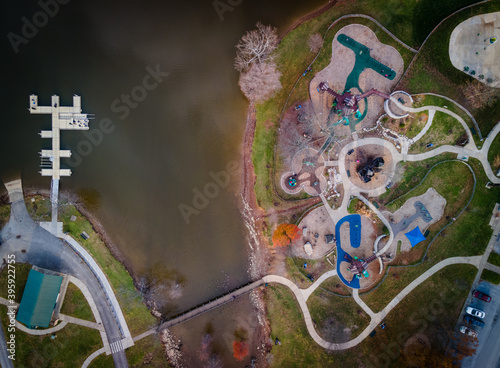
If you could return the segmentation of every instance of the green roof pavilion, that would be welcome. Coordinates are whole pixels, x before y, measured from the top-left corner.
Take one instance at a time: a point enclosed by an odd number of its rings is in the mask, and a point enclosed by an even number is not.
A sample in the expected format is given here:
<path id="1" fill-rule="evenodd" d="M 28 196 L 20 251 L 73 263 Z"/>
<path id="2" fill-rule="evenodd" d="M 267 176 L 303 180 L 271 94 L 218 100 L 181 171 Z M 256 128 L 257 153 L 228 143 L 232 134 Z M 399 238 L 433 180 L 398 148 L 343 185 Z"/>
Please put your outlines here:
<path id="1" fill-rule="evenodd" d="M 28 328 L 41 327 L 45 328 L 49 326 L 56 303 L 63 277 L 59 276 L 44 274 L 32 269 L 29 274 L 17 315 L 16 319 L 27 326 Z"/>

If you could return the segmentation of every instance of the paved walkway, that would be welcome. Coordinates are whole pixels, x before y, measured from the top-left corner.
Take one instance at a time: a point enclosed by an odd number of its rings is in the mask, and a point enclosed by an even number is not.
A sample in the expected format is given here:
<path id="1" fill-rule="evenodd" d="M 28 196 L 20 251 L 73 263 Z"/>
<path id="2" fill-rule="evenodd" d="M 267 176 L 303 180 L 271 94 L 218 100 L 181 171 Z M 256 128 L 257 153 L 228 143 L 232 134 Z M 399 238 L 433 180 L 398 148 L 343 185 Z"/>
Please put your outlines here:
<path id="1" fill-rule="evenodd" d="M 329 271 L 324 274 L 318 279 L 307 289 L 301 289 L 294 283 L 290 280 L 284 277 L 276 275 L 268 275 L 257 281 L 222 297 L 217 299 L 169 321 L 165 322 L 159 326 L 151 329 L 133 338 L 134 342 L 168 328 L 186 321 L 210 310 L 212 310 L 223 304 L 227 303 L 244 294 L 264 284 L 271 283 L 277 283 L 288 287 L 293 293 L 301 309 L 305 323 L 309 333 L 315 342 L 326 349 L 333 350 L 343 350 L 351 348 L 362 342 L 383 320 L 389 313 L 394 308 L 411 292 L 422 283 L 437 272 L 450 265 L 459 264 L 471 264 L 478 267 L 483 256 L 476 256 L 474 257 L 454 257 L 446 259 L 435 265 L 421 275 L 406 287 L 379 313 L 374 313 L 359 296 L 358 290 L 353 290 L 353 297 L 356 302 L 371 317 L 371 322 L 360 335 L 350 341 L 343 343 L 335 343 L 329 342 L 320 337 L 315 328 L 307 305 L 307 301 L 310 296 L 324 281 L 333 276 L 337 275 L 336 270 Z M 101 348 L 90 355 L 85 361 L 81 368 L 87 368 L 96 357 L 105 352 L 105 348 Z"/>
<path id="2" fill-rule="evenodd" d="M 468 137 L 468 144 L 463 147 L 473 150 L 477 150 L 477 146 L 476 146 L 473 138 L 472 133 L 467 123 L 463 119 L 462 117 L 455 113 L 445 108 L 439 106 L 429 105 L 417 108 L 408 107 L 402 104 L 395 98 L 391 96 L 391 102 L 395 102 L 396 106 L 404 111 L 415 113 L 426 111 L 439 111 L 451 116 L 457 120 L 462 126 L 466 132 Z"/>
<path id="3" fill-rule="evenodd" d="M 422 138 L 427 132 L 432 124 L 435 114 L 436 110 L 432 109 L 430 111 L 429 109 L 428 119 L 426 124 L 422 130 L 412 139 L 414 143 L 415 142 L 416 142 Z"/>
<path id="4" fill-rule="evenodd" d="M 364 310 L 371 316 L 371 322 L 359 336 L 345 343 L 335 343 L 329 342 L 321 338 L 316 331 L 309 312 L 304 295 L 304 290 L 299 288 L 292 282 L 284 277 L 273 275 L 266 276 L 262 279 L 268 283 L 278 283 L 287 286 L 294 294 L 298 302 L 303 314 L 306 326 L 312 338 L 321 346 L 326 349 L 333 350 L 343 350 L 351 348 L 359 344 L 378 326 L 394 307 L 412 291 L 422 283 L 437 272 L 450 265 L 459 264 L 471 264 L 478 267 L 482 256 L 477 256 L 473 257 L 454 257 L 446 259 L 437 264 L 425 272 L 412 282 L 404 289 L 379 313 L 374 313 L 359 297 L 357 293 L 353 295 L 355 300 L 360 306 Z"/>
<path id="5" fill-rule="evenodd" d="M 0 319 L 0 348 L 2 352 L 1 354 L 0 352 L 0 367 L 7 368 L 14 368 L 12 360 L 7 357 L 11 354 L 7 351 L 7 342 L 5 338 L 6 335 L 5 335 L 2 324 Z M 7 316 L 3 317 L 7 319 Z"/>
<path id="6" fill-rule="evenodd" d="M 356 302 L 370 317 L 372 320 L 376 315 L 377 314 L 373 312 L 359 296 L 359 289 L 353 289 L 353 297 Z"/>
<path id="7" fill-rule="evenodd" d="M 489 270 L 493 271 L 499 274 L 500 274 L 500 267 L 489 263 L 487 263 L 484 265 L 484 269 L 485 268 Z"/>

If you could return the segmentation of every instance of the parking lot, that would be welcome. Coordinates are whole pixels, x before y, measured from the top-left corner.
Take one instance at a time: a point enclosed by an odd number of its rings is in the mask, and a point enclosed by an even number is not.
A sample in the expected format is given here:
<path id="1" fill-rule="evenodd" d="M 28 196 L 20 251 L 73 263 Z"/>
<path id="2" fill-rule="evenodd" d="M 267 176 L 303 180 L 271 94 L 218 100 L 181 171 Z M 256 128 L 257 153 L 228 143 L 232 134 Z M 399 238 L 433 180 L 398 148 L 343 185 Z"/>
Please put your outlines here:
<path id="1" fill-rule="evenodd" d="M 462 362 L 462 367 L 467 368 L 471 368 L 475 367 L 486 368 L 500 367 L 500 335 L 500 329 L 497 325 L 500 311 L 500 286 L 494 285 L 482 280 L 475 289 L 492 297 L 491 302 L 486 302 L 473 297 L 471 292 L 464 306 L 464 311 L 461 317 L 461 321 L 460 325 L 464 325 L 477 331 L 479 344 L 475 356 L 464 358 Z M 467 306 L 471 306 L 485 312 L 484 327 L 471 326 L 462 321 Z"/>

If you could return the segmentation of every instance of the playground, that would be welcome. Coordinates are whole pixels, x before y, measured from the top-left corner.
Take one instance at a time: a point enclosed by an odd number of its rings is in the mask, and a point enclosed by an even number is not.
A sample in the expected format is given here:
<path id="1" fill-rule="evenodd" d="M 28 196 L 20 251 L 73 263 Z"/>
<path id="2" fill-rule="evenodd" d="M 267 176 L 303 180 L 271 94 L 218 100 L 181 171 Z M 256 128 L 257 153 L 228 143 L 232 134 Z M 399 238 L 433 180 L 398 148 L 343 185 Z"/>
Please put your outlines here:
<path id="1" fill-rule="evenodd" d="M 450 59 L 454 67 L 468 74 L 481 82 L 485 83 L 490 86 L 500 88 L 500 42 L 498 41 L 500 37 L 500 12 L 479 15 L 468 19 L 458 25 L 453 31 L 450 38 L 449 49 L 449 53 Z"/>
<path id="2" fill-rule="evenodd" d="M 317 196 L 326 189 L 326 180 L 323 175 L 324 167 L 324 158 L 319 152 L 311 148 L 308 148 L 297 152 L 292 159 L 291 168 L 292 166 L 292 172 L 286 172 L 281 179 L 281 186 L 284 191 L 289 194 L 298 194 L 303 188 L 308 195 Z"/>
<path id="3" fill-rule="evenodd" d="M 337 257 L 336 264 L 338 276 L 343 283 L 349 287 L 355 289 L 363 289 L 368 287 L 374 283 L 379 279 L 379 263 L 376 256 L 373 253 L 373 247 L 376 233 L 372 222 L 369 217 L 356 214 L 346 216 L 339 220 L 335 227 L 335 231 L 337 242 Z"/>
<path id="4" fill-rule="evenodd" d="M 443 215 L 446 204 L 446 200 L 433 188 L 429 188 L 424 194 L 408 199 L 394 214 L 384 210 L 382 214 L 389 219 L 392 228 L 395 234 L 395 237 L 392 246 L 387 250 L 395 255 L 397 251 L 396 245 L 401 241 L 400 250 L 402 252 L 410 251 L 412 247 L 405 233 L 417 226 L 424 232 L 427 228 L 441 219 Z M 422 204 L 428 213 L 427 219 L 420 209 L 419 203 Z"/>
<path id="5" fill-rule="evenodd" d="M 349 155 L 345 155 L 345 169 L 349 172 L 348 176 L 350 181 L 357 187 L 365 190 L 369 190 L 377 188 L 387 184 L 393 174 L 395 167 L 391 153 L 387 148 L 381 145 L 371 144 L 373 145 L 365 145 L 354 149 L 354 151 Z M 370 181 L 365 182 L 359 173 L 360 170 L 375 159 L 381 157 L 384 163 L 379 169 L 381 171 L 376 171 Z"/>
<path id="6" fill-rule="evenodd" d="M 315 259 L 323 257 L 334 249 L 335 243 L 331 237 L 328 237 L 328 242 L 326 236 L 335 234 L 335 226 L 324 206 L 318 207 L 320 208 L 315 209 L 302 219 L 298 225 L 302 232 L 302 237 L 292 248 L 292 254 L 297 257 L 308 259 Z M 304 250 L 304 246 L 306 243 L 310 243 L 312 248 L 312 254 L 308 255 Z"/>
<path id="7" fill-rule="evenodd" d="M 369 28 L 358 24 L 353 24 L 342 28 L 335 36 L 332 46 L 332 56 L 331 63 L 324 69 L 316 74 L 310 85 L 310 94 L 315 110 L 323 117 L 322 124 L 333 128 L 337 136 L 345 136 L 356 130 L 373 125 L 383 107 L 384 99 L 376 96 L 361 99 L 358 104 L 360 113 L 352 116 L 347 124 L 344 118 L 340 124 L 339 122 L 343 117 L 333 112 L 334 97 L 327 94 L 321 94 L 317 87 L 322 82 L 326 82 L 330 88 L 338 93 L 362 94 L 372 89 L 376 89 L 381 92 L 388 93 L 403 70 L 404 63 L 398 51 L 392 47 L 381 43 Z"/>

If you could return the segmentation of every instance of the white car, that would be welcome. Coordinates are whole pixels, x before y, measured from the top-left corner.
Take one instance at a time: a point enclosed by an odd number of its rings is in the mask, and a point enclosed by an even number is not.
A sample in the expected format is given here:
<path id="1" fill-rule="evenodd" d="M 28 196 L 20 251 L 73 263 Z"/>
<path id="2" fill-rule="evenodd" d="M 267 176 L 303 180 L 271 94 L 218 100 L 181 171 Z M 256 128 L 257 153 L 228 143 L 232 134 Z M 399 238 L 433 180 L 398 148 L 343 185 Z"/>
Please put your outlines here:
<path id="1" fill-rule="evenodd" d="M 478 309 L 474 308 L 470 306 L 466 308 L 466 313 L 472 316 L 477 317 L 483 319 L 485 316 L 485 312 L 482 311 Z"/>
<path id="2" fill-rule="evenodd" d="M 478 335 L 478 333 L 473 329 L 465 326 L 461 326 L 460 328 L 460 332 L 468 335 L 473 337 L 477 337 Z"/>

